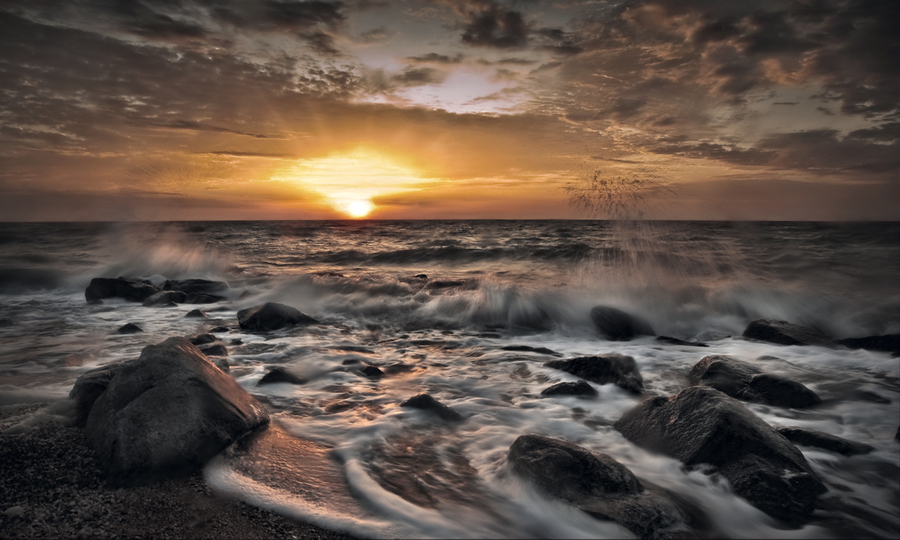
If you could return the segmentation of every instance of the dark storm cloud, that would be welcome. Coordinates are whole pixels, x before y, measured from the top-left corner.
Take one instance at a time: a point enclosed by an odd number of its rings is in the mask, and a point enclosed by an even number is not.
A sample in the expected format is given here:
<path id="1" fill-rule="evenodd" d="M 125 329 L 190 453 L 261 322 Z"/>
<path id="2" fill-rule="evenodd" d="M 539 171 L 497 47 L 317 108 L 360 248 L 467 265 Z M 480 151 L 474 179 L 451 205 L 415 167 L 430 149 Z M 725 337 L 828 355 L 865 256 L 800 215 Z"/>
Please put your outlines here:
<path id="1" fill-rule="evenodd" d="M 514 48 L 523 47 L 528 39 L 528 28 L 520 12 L 506 9 L 496 4 L 489 4 L 482 10 L 471 12 L 469 20 L 465 27 L 462 37 L 462 42 L 475 46 L 502 48 Z"/>

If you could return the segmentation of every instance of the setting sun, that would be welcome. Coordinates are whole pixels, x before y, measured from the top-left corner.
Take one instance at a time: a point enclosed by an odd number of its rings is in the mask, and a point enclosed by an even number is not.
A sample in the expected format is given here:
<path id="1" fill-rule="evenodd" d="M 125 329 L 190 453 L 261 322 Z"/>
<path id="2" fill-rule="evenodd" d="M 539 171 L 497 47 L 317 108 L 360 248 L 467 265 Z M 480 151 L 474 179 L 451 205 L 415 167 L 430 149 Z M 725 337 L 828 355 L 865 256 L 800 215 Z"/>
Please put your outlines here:
<path id="1" fill-rule="evenodd" d="M 374 209 L 374 205 L 369 201 L 362 201 L 358 200 L 356 201 L 350 201 L 343 206 L 342 210 L 352 218 L 361 218 L 365 217 Z"/>

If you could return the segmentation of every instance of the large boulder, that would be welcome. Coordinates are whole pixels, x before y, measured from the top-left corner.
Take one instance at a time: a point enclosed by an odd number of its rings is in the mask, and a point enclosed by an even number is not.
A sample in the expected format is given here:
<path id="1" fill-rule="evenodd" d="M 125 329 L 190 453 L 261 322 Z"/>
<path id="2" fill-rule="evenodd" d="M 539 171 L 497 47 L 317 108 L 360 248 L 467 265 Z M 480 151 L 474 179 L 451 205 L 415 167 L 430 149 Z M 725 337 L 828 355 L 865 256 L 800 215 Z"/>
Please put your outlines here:
<path id="1" fill-rule="evenodd" d="M 900 334 L 889 334 L 887 335 L 862 337 L 858 338 L 848 338 L 837 341 L 840 344 L 851 349 L 861 349 L 886 352 L 892 352 L 896 357 L 900 351 Z"/>
<path id="2" fill-rule="evenodd" d="M 618 309 L 606 306 L 596 306 L 590 311 L 590 316 L 597 329 L 604 338 L 611 341 L 628 341 L 640 335 L 656 336 L 655 332 L 648 322 Z"/>
<path id="3" fill-rule="evenodd" d="M 106 298 L 120 297 L 126 300 L 136 302 L 142 302 L 155 293 L 160 290 L 149 281 L 123 278 L 93 278 L 85 291 L 85 298 L 89 303 Z"/>
<path id="4" fill-rule="evenodd" d="M 849 456 L 869 453 L 875 448 L 867 444 L 852 441 L 830 434 L 807 428 L 789 426 L 791 427 L 780 427 L 776 428 L 779 433 L 795 444 L 805 446 L 817 447 L 844 455 Z"/>
<path id="5" fill-rule="evenodd" d="M 827 490 L 797 448 L 787 439 L 736 400 L 713 388 L 694 385 L 673 396 L 651 398 L 625 413 L 614 425 L 626 438 L 641 447 L 679 459 L 687 465 L 712 464 L 728 480 L 736 493 L 767 514 L 792 524 L 804 523 L 815 507 L 818 496 Z"/>
<path id="6" fill-rule="evenodd" d="M 821 403 L 821 397 L 801 383 L 777 375 L 763 373 L 755 366 L 724 355 L 709 355 L 700 360 L 690 371 L 688 378 L 692 385 L 709 386 L 737 399 L 783 407 L 802 408 L 809 407 Z"/>
<path id="7" fill-rule="evenodd" d="M 764 319 L 759 319 L 751 322 L 743 333 L 743 337 L 750 339 L 785 345 L 815 345 L 827 347 L 833 347 L 835 343 L 832 338 L 820 330 L 790 323 L 783 321 Z"/>
<path id="8" fill-rule="evenodd" d="M 605 354 L 588 357 L 582 357 L 566 360 L 554 360 L 546 362 L 545 366 L 565 371 L 583 379 L 600 384 L 612 383 L 624 389 L 637 393 L 643 392 L 643 380 L 634 359 L 630 356 L 615 354 Z"/>
<path id="9" fill-rule="evenodd" d="M 113 484 L 147 480 L 195 470 L 239 438 L 270 420 L 266 409 L 184 338 L 171 338 L 160 344 L 145 347 L 139 358 L 101 371 L 89 372 L 77 381 L 70 396 L 76 401 L 76 410 L 89 410 L 85 423 L 85 440 L 94 450 Z"/>
<path id="10" fill-rule="evenodd" d="M 296 325 L 318 324 L 318 321 L 302 313 L 295 308 L 274 302 L 264 304 L 238 311 L 237 316 L 241 330 L 258 331 L 269 331 Z"/>
<path id="11" fill-rule="evenodd" d="M 89 371 L 81 375 L 74 384 L 69 396 L 75 403 L 75 417 L 76 425 L 83 428 L 96 399 L 105 392 L 111 380 L 123 363 L 116 362 Z"/>
<path id="12" fill-rule="evenodd" d="M 541 491 L 566 502 L 597 518 L 617 522 L 641 538 L 654 538 L 665 537 L 673 529 L 685 529 L 684 516 L 674 504 L 657 496 L 646 493 L 644 487 L 632 472 L 607 454 L 593 453 L 582 447 L 559 439 L 531 434 L 518 437 L 509 448 L 508 460 L 513 471 L 536 485 Z"/>

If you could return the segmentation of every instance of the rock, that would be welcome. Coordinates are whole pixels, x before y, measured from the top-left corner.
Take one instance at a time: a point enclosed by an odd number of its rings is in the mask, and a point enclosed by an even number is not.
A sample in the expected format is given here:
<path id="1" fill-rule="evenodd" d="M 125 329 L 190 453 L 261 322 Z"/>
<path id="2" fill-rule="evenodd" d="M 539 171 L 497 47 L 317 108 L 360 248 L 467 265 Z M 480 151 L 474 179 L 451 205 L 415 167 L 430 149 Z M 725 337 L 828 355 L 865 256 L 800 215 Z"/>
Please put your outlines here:
<path id="1" fill-rule="evenodd" d="M 859 338 L 850 338 L 839 340 L 838 343 L 850 349 L 861 349 L 886 352 L 896 352 L 900 351 L 900 334 L 890 334 L 888 335 L 863 337 Z"/>
<path id="2" fill-rule="evenodd" d="M 359 371 L 364 375 L 370 378 L 380 378 L 384 376 L 384 372 L 382 370 L 375 366 L 370 365 L 366 365 Z"/>
<path id="3" fill-rule="evenodd" d="M 194 309 L 189 312 L 184 316 L 187 318 L 207 318 L 207 316 L 204 312 L 199 309 Z"/>
<path id="4" fill-rule="evenodd" d="M 126 334 L 139 333 L 144 331 L 140 327 L 133 323 L 128 323 L 118 328 L 117 332 L 121 334 Z"/>
<path id="5" fill-rule="evenodd" d="M 6 516 L 11 519 L 20 518 L 25 514 L 25 509 L 22 505 L 17 505 L 6 509 L 3 513 Z"/>
<path id="6" fill-rule="evenodd" d="M 509 448 L 508 460 L 514 472 L 535 484 L 539 489 L 576 507 L 597 518 L 617 522 L 641 538 L 667 538 L 667 529 L 686 529 L 684 517 L 677 507 L 669 501 L 646 493 L 644 487 L 631 471 L 606 454 L 591 452 L 579 446 L 557 439 L 536 435 L 524 435 L 517 438 Z"/>
<path id="7" fill-rule="evenodd" d="M 297 376 L 282 367 L 273 368 L 261 378 L 257 385 L 271 384 L 276 383 L 288 383 L 298 385 L 306 384 L 308 381 Z"/>
<path id="8" fill-rule="evenodd" d="M 187 295 L 184 292 L 164 290 L 153 294 L 146 299 L 143 303 L 144 307 L 167 306 L 171 303 L 185 303 Z"/>
<path id="9" fill-rule="evenodd" d="M 208 358 L 212 363 L 224 373 L 230 373 L 230 366 L 226 358 L 222 357 L 218 357 L 216 358 Z"/>
<path id="10" fill-rule="evenodd" d="M 541 393 L 542 396 L 570 395 L 577 396 L 597 396 L 598 394 L 594 388 L 584 380 L 580 380 L 576 382 L 561 382 L 544 389 Z"/>
<path id="11" fill-rule="evenodd" d="M 555 356 L 561 356 L 561 354 L 544 347 L 534 347 L 523 345 L 514 345 L 508 346 L 501 347 L 501 350 L 509 351 L 524 352 L 531 352 L 548 355 Z"/>
<path id="12" fill-rule="evenodd" d="M 200 279 L 187 279 L 185 280 L 167 280 L 163 285 L 163 290 L 178 291 L 189 294 L 201 293 L 208 294 L 220 293 L 228 290 L 229 286 L 225 282 Z M 197 302 L 189 302 L 192 303 L 199 303 Z"/>
<path id="13" fill-rule="evenodd" d="M 427 289 L 442 289 L 454 287 L 459 287 L 465 285 L 466 283 L 465 281 L 455 280 L 437 280 L 435 281 L 429 282 L 426 286 Z"/>
<path id="14" fill-rule="evenodd" d="M 85 427 L 85 437 L 113 483 L 142 481 L 195 470 L 239 438 L 269 421 L 268 414 L 263 406 L 212 363 L 184 338 L 171 338 L 160 344 L 145 347 L 138 359 L 123 363 L 113 371 L 106 390 L 92 403 Z"/>
<path id="15" fill-rule="evenodd" d="M 800 452 L 793 444 L 736 400 L 713 388 L 694 385 L 669 398 L 661 397 L 651 398 L 625 413 L 614 425 L 626 438 L 641 447 L 676 458 L 688 465 L 713 464 L 731 484 L 735 492 L 766 513 L 791 524 L 804 523 L 814 508 L 818 496 L 827 490 Z"/>
<path id="16" fill-rule="evenodd" d="M 893 440 L 900 441 L 900 425 L 898 425 L 898 427 Z"/>
<path id="17" fill-rule="evenodd" d="M 545 366 L 565 371 L 583 379 L 600 384 L 613 383 L 622 388 L 637 393 L 643 392 L 643 380 L 633 357 L 615 354 L 606 354 L 589 357 L 582 357 L 566 360 L 554 360 L 544 363 Z"/>
<path id="18" fill-rule="evenodd" d="M 227 327 L 223 326 L 218 326 L 213 328 L 209 331 L 212 333 L 217 333 L 228 332 L 231 330 Z"/>
<path id="19" fill-rule="evenodd" d="M 795 444 L 805 446 L 809 446 L 821 448 L 847 456 L 870 453 L 875 448 L 870 445 L 848 440 L 837 436 L 803 427 L 777 427 L 777 431 Z"/>
<path id="20" fill-rule="evenodd" d="M 190 343 L 196 345 L 201 345 L 215 342 L 219 339 L 214 335 L 209 333 L 201 334 L 196 336 L 189 338 Z"/>
<path id="21" fill-rule="evenodd" d="M 413 276 L 413 277 L 417 279 L 426 279 L 427 281 L 428 277 L 427 274 L 417 274 Z"/>
<path id="22" fill-rule="evenodd" d="M 691 370 L 688 376 L 689 381 L 694 385 L 709 386 L 737 399 L 783 407 L 803 408 L 821 404 L 821 399 L 817 394 L 800 383 L 777 375 L 763 373 L 755 366 L 724 355 L 709 355 L 700 360 Z"/>
<path id="23" fill-rule="evenodd" d="M 0 327 L 6 327 L 13 326 L 13 323 L 14 324 L 12 320 L 8 318 L 3 318 L 1 319 L 0 320 Z"/>
<path id="24" fill-rule="evenodd" d="M 750 339 L 785 345 L 815 345 L 827 347 L 833 347 L 835 343 L 828 335 L 817 329 L 805 327 L 782 321 L 763 319 L 759 319 L 750 323 L 743 333 L 743 337 Z"/>
<path id="25" fill-rule="evenodd" d="M 96 400 L 107 388 L 115 373 L 121 366 L 121 362 L 116 362 L 89 371 L 79 376 L 69 394 L 69 398 L 75 402 L 75 421 L 77 426 L 84 427 L 91 409 Z"/>
<path id="26" fill-rule="evenodd" d="M 645 335 L 656 336 L 655 331 L 646 321 L 615 308 L 604 306 L 596 306 L 590 311 L 590 316 L 596 327 L 602 336 L 611 341 L 628 341 L 639 335 Z"/>
<path id="27" fill-rule="evenodd" d="M 460 421 L 464 418 L 460 414 L 448 406 L 441 403 L 427 393 L 422 393 L 408 399 L 400 404 L 401 407 L 408 407 L 431 411 L 435 413 L 443 420 L 452 422 L 456 421 Z"/>
<path id="28" fill-rule="evenodd" d="M 226 298 L 222 296 L 208 294 L 204 293 L 187 293 L 185 298 L 184 303 L 189 304 L 204 304 L 215 303 L 221 301 Z"/>
<path id="29" fill-rule="evenodd" d="M 318 321 L 304 314 L 292 307 L 277 303 L 269 302 L 268 303 L 239 311 L 237 315 L 240 328 L 244 330 L 257 331 L 265 331 L 276 330 L 287 326 L 317 324 Z"/>
<path id="30" fill-rule="evenodd" d="M 201 348 L 200 351 L 207 356 L 218 356 L 222 357 L 224 356 L 228 356 L 228 352 L 226 346 L 219 344 L 215 344 L 208 347 Z"/>
<path id="31" fill-rule="evenodd" d="M 120 277 L 118 278 L 93 278 L 85 291 L 85 299 L 89 302 L 105 298 L 120 297 L 133 302 L 142 302 L 155 293 L 160 290 L 150 282 Z"/>
<path id="32" fill-rule="evenodd" d="M 677 338 L 666 336 L 658 336 L 655 341 L 669 345 L 687 346 L 702 347 L 708 347 L 708 345 L 704 343 L 700 342 L 690 342 L 682 340 Z"/>

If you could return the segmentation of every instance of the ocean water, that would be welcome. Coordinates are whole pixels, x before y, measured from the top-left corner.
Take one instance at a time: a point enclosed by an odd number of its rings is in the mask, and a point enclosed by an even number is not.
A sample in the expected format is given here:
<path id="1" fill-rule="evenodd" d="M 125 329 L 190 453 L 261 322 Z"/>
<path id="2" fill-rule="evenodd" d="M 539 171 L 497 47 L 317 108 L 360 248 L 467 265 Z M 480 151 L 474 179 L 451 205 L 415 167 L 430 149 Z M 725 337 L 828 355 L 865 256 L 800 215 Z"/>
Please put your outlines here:
<path id="1" fill-rule="evenodd" d="M 860 536 L 895 538 L 900 530 L 900 445 L 892 439 L 900 421 L 900 360 L 884 352 L 765 344 L 740 338 L 747 323 L 762 316 L 820 328 L 839 338 L 900 333 L 900 224 L 541 221 L 334 221 L 326 222 L 57 223 L 0 224 L 0 316 L 13 324 L 0 327 L 0 404 L 62 400 L 79 374 L 110 362 L 137 357 L 144 346 L 175 336 L 192 336 L 222 325 L 229 329 L 215 333 L 228 348 L 232 376 L 267 406 L 286 437 L 297 437 L 291 452 L 217 458 L 204 472 L 213 489 L 334 529 L 375 537 L 629 537 L 628 531 L 548 498 L 511 473 L 505 457 L 517 436 L 531 432 L 561 438 L 616 458 L 643 481 L 671 491 L 702 510 L 716 536 L 794 538 Z M 595 385 L 599 398 L 540 397 L 542 388 L 577 377 L 543 366 L 547 360 L 613 352 L 635 357 L 649 395 L 669 395 L 686 386 L 688 370 L 706 354 L 727 354 L 804 383 L 826 401 L 809 411 L 746 404 L 769 424 L 808 427 L 874 446 L 870 454 L 848 457 L 804 446 L 800 449 L 828 486 L 829 510 L 819 510 L 805 528 L 788 529 L 732 493 L 726 480 L 634 446 L 610 426 L 641 399 L 612 385 Z M 83 293 L 91 278 L 126 276 L 153 280 L 200 278 L 226 281 L 230 287 L 225 302 L 155 309 L 113 298 L 88 306 Z M 616 307 L 647 319 L 658 334 L 708 343 L 708 348 L 664 345 L 650 337 L 613 343 L 598 337 L 588 314 L 596 304 Z M 322 324 L 264 334 L 243 333 L 237 326 L 236 311 L 267 301 L 286 303 L 319 320 Z M 464 415 L 465 421 L 451 426 L 399 403 L 424 391 Z M 264 373 L 281 365 L 309 382 L 256 386 Z M 358 373 L 365 363 L 380 367 L 388 375 L 375 381 Z M 130 321 L 145 332 L 123 336 L 115 330 Z M 210 316 L 202 321 L 183 317 L 198 306 Z M 554 355 L 508 347 L 548 348 Z"/>

